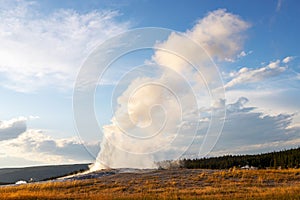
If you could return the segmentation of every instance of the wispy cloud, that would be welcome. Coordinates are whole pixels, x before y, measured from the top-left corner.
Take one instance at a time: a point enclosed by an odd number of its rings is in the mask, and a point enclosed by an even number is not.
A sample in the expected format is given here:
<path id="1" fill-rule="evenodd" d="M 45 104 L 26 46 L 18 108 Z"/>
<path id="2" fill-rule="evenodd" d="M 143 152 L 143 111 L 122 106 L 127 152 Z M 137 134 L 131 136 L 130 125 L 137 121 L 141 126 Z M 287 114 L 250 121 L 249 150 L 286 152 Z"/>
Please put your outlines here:
<path id="1" fill-rule="evenodd" d="M 249 68 L 245 67 L 236 72 L 232 72 L 231 75 L 234 78 L 224 85 L 227 90 L 228 89 L 240 84 L 251 83 L 262 81 L 268 78 L 276 76 L 283 72 L 287 69 L 287 66 L 285 66 L 281 65 L 281 62 L 282 61 L 279 60 L 271 62 L 266 66 L 254 69 Z"/>
<path id="2" fill-rule="evenodd" d="M 103 10 L 96 10 L 82 14 L 76 11 L 63 9 L 54 11 L 48 15 L 44 15 L 36 9 L 37 2 L 30 2 L 22 1 L 2 2 L 3 6 L 0 13 L 1 22 L 0 27 L 0 66 L 1 86 L 22 92 L 29 92 L 37 90 L 44 87 L 67 88 L 71 88 L 77 72 L 84 59 L 96 45 L 108 38 L 129 28 L 129 22 L 118 22 L 116 19 L 119 14 L 117 11 Z"/>
<path id="3" fill-rule="evenodd" d="M 278 0 L 277 3 L 276 10 L 278 13 L 281 9 L 283 0 Z"/>
<path id="4" fill-rule="evenodd" d="M 286 57 L 281 61 L 286 64 L 292 61 L 294 58 L 293 56 L 288 56 Z"/>
<path id="5" fill-rule="evenodd" d="M 243 58 L 244 57 L 245 57 L 253 52 L 254 51 L 250 51 L 246 52 L 244 50 L 242 51 L 238 54 L 237 54 L 235 58 L 234 57 L 230 58 L 227 58 L 226 56 L 225 61 L 234 63 L 235 62 L 239 59 Z"/>
<path id="6" fill-rule="evenodd" d="M 237 58 L 241 58 L 246 56 L 252 53 L 254 51 L 247 51 L 249 52 L 241 51 L 237 56 Z"/>

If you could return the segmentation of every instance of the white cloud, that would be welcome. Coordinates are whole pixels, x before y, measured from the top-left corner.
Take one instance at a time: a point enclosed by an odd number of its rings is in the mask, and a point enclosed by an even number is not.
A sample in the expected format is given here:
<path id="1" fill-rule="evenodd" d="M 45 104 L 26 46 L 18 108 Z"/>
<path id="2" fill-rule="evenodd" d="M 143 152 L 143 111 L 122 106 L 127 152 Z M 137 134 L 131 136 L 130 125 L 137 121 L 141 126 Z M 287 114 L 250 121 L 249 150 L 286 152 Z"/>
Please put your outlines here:
<path id="1" fill-rule="evenodd" d="M 167 40 L 156 45 L 157 49 L 172 49 L 172 51 L 178 53 L 190 62 L 199 66 L 198 73 L 187 61 L 176 55 L 162 50 L 156 50 L 152 58 L 154 62 L 160 65 L 165 66 L 178 73 L 197 85 L 194 89 L 200 91 L 204 91 L 206 87 L 210 88 L 212 90 L 223 86 L 217 85 L 219 73 L 214 73 L 215 66 L 210 64 L 211 58 L 218 61 L 233 61 L 237 54 L 242 49 L 243 43 L 243 39 L 245 39 L 245 32 L 250 26 L 250 24 L 243 20 L 238 16 L 228 12 L 224 9 L 220 9 L 209 13 L 204 18 L 199 20 L 191 30 L 187 30 L 183 35 L 172 33 Z M 198 43 L 204 50 L 200 51 L 198 46 L 191 46 L 187 47 L 188 40 L 187 37 Z M 169 79 L 169 82 L 176 82 L 174 80 Z"/>
<path id="2" fill-rule="evenodd" d="M 92 158 L 85 149 L 84 144 L 90 150 L 92 155 L 99 151 L 99 145 L 98 141 L 96 144 L 83 142 L 82 144 L 78 138 L 68 138 L 56 139 L 49 136 L 45 130 L 41 130 L 31 129 L 27 130 L 27 121 L 30 120 L 37 119 L 37 116 L 31 116 L 27 117 L 20 117 L 7 120 L 0 121 L 0 160 L 11 159 L 15 161 L 19 158 L 26 163 L 54 164 L 60 163 L 83 162 L 90 162 Z"/>
<path id="3" fill-rule="evenodd" d="M 83 162 L 89 162 L 93 159 L 88 153 L 85 149 L 82 143 L 77 138 L 73 138 L 55 139 L 47 135 L 46 131 L 40 130 L 30 129 L 18 136 L 17 138 L 0 142 L 1 148 L 0 153 L 0 157 L 12 157 L 16 158 L 18 157 L 24 159 L 28 161 L 34 161 L 39 163 L 50 164 L 66 163 Z M 88 145 L 89 149 L 94 149 L 95 152 L 99 151 L 99 143 L 92 144 L 88 143 L 84 143 L 84 145 Z"/>
<path id="4" fill-rule="evenodd" d="M 293 139 L 285 141 L 286 140 L 271 142 L 265 142 L 254 144 L 241 146 L 237 146 L 220 150 L 221 149 L 212 152 L 211 151 L 210 156 L 214 156 L 231 155 L 251 154 L 256 154 L 272 152 L 287 149 L 295 148 L 299 147 L 300 139 L 296 138 L 297 139 Z"/>
<path id="5" fill-rule="evenodd" d="M 300 131 L 300 127 L 291 127 L 292 119 L 293 121 L 294 114 L 286 114 L 268 115 L 257 110 L 257 108 L 246 106 L 249 101 L 246 97 L 241 97 L 235 102 L 227 105 L 226 119 L 222 133 L 216 145 L 213 150 L 209 155 L 212 156 L 220 156 L 226 154 L 239 154 L 268 152 L 285 148 L 297 147 L 299 145 Z M 193 146 L 187 154 L 190 155 L 197 155 L 201 144 L 198 143 Z M 199 133 L 201 136 L 209 125 L 209 121 L 207 122 L 202 122 L 203 126 L 199 129 Z"/>
<path id="6" fill-rule="evenodd" d="M 246 106 L 250 100 L 244 97 L 240 97 L 238 100 L 227 105 L 227 114 L 224 128 L 218 141 L 208 156 L 220 156 L 226 154 L 249 154 L 274 151 L 275 150 L 279 150 L 286 148 L 298 147 L 300 134 L 300 127 L 291 127 L 292 119 L 293 121 L 294 114 L 284 114 L 270 115 L 260 112 L 256 107 Z M 197 157 L 203 141 L 203 137 L 205 134 L 211 120 L 202 120 L 199 127 L 197 138 L 186 153 L 185 152 L 184 157 Z M 175 148 L 167 149 L 164 156 L 172 155 L 173 153 L 182 149 L 182 144 L 178 143 Z M 184 138 L 188 140 L 192 138 L 186 137 Z"/>
<path id="7" fill-rule="evenodd" d="M 266 66 L 260 68 L 254 69 L 248 68 L 246 67 L 242 68 L 237 72 L 232 72 L 230 76 L 235 77 L 227 83 L 225 84 L 225 88 L 228 89 L 237 85 L 241 84 L 258 82 L 266 79 L 272 77 L 276 76 L 280 74 L 286 70 L 288 68 L 285 66 L 281 66 L 280 60 L 276 60 L 278 61 L 271 62 Z"/>
<path id="8" fill-rule="evenodd" d="M 212 57 L 214 57 L 223 60 L 226 58 L 231 58 L 235 55 L 237 51 L 241 50 L 243 42 L 244 36 L 242 33 L 250 27 L 250 24 L 243 20 L 239 16 L 229 13 L 224 9 L 220 9 L 215 11 L 211 12 L 204 18 L 197 23 L 193 28 L 193 29 L 187 32 L 187 35 L 196 41 L 204 47 Z"/>
<path id="9" fill-rule="evenodd" d="M 7 140 L 18 137 L 21 134 L 26 131 L 27 128 L 26 121 L 29 119 L 25 117 L 17 117 L 19 118 L 15 118 L 8 120 L 4 120 L 0 121 L 0 141 L 5 140 Z"/>
<path id="10" fill-rule="evenodd" d="M 0 28 L 0 67 L 1 85 L 14 90 L 24 92 L 34 91 L 47 86 L 58 88 L 71 88 L 77 72 L 83 60 L 96 45 L 108 38 L 127 29 L 128 23 L 119 23 L 114 19 L 119 15 L 117 11 L 93 11 L 83 14 L 77 12 L 73 10 L 67 10 L 63 9 L 55 11 L 46 16 L 39 12 L 35 9 L 38 3 L 30 3 L 26 1 L 15 1 L 9 3 L 4 1 L 0 14 L 1 21 Z"/>
<path id="11" fill-rule="evenodd" d="M 241 51 L 237 56 L 237 58 L 241 58 L 246 56 L 252 53 L 254 51 L 247 51 L 249 52 Z"/>
<path id="12" fill-rule="evenodd" d="M 243 57 L 247 55 L 245 52 L 246 51 L 242 51 L 238 56 L 239 57 Z"/>
<path id="13" fill-rule="evenodd" d="M 293 56 L 288 56 L 286 57 L 281 61 L 286 64 L 292 61 L 294 58 Z"/>
<path id="14" fill-rule="evenodd" d="M 241 50 L 244 38 L 243 34 L 250 26 L 250 24 L 243 20 L 239 16 L 229 13 L 224 9 L 221 9 L 208 13 L 208 15 L 198 21 L 194 27 L 190 30 L 188 30 L 183 34 L 200 44 L 203 48 L 212 58 L 216 58 L 221 61 L 233 59 L 237 52 Z M 199 52 L 194 49 L 186 48 L 186 38 L 176 34 L 171 34 L 168 39 L 168 40 L 164 42 L 157 45 L 158 48 L 167 49 L 172 49 L 176 52 L 186 51 L 185 53 L 189 55 L 189 57 L 194 58 L 193 60 L 202 61 L 208 57 L 205 55 L 201 55 L 202 52 Z M 175 55 L 172 55 L 166 52 L 162 51 L 156 51 L 153 59 L 155 62 L 164 66 L 170 66 L 177 71 L 185 68 L 186 66 L 182 59 Z"/>
<path id="15" fill-rule="evenodd" d="M 245 52 L 244 50 L 242 51 L 238 54 L 237 53 L 236 58 L 231 57 L 233 58 L 227 58 L 226 56 L 225 61 L 230 62 L 236 62 L 237 59 L 240 59 L 252 53 L 254 51 Z"/>
<path id="16" fill-rule="evenodd" d="M 229 62 L 233 62 L 232 63 L 237 61 L 237 60 L 242 58 L 252 53 L 254 51 L 247 51 L 249 52 L 242 51 L 238 54 L 237 54 L 235 58 L 231 57 L 233 58 L 225 58 L 225 61 Z"/>
<path id="17" fill-rule="evenodd" d="M 229 62 L 233 62 L 232 63 L 236 61 L 235 59 L 231 58 L 225 58 L 225 61 Z"/>

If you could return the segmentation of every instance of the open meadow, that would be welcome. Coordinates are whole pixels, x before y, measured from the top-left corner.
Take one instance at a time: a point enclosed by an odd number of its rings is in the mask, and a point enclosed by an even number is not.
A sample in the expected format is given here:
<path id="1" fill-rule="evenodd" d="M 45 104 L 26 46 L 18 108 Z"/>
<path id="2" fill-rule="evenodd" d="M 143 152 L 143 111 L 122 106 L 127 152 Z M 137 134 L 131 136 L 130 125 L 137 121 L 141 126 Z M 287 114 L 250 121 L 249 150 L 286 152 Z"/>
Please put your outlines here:
<path id="1" fill-rule="evenodd" d="M 300 199 L 300 169 L 264 170 L 242 170 L 238 169 L 222 170 L 182 169 L 174 169 L 170 170 L 156 170 L 143 173 L 123 173 L 110 175 L 95 179 L 76 180 L 72 180 L 61 182 L 50 182 L 34 183 L 15 186 L 4 186 L 0 188 L 0 199 Z"/>

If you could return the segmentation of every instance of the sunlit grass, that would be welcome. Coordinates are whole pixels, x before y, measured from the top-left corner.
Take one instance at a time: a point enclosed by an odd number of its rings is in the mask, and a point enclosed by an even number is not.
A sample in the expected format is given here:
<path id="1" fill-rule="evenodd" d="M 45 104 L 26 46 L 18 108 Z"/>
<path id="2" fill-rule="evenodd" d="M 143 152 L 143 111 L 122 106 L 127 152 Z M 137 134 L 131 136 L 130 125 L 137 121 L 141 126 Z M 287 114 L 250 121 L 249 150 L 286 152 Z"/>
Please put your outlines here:
<path id="1" fill-rule="evenodd" d="M 141 174 L 120 174 L 94 179 L 77 181 L 57 182 L 36 183 L 16 186 L 6 186 L 0 188 L 0 198 L 3 199 L 300 199 L 300 169 L 272 170 L 238 170 L 234 169 L 228 170 L 195 170 L 179 169 L 177 170 L 167 170 L 157 171 Z"/>

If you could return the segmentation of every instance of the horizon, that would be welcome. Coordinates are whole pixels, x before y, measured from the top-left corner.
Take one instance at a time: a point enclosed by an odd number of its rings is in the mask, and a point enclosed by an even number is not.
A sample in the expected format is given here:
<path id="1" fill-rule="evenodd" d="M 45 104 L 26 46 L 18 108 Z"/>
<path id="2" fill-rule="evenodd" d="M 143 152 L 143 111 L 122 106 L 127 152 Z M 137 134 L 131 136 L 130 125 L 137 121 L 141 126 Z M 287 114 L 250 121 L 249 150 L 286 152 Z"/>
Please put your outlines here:
<path id="1" fill-rule="evenodd" d="M 231 0 L 225 2 L 221 1 L 176 2 L 168 1 L 133 1 L 109 2 L 105 0 L 85 1 L 31 0 L 2 0 L 0 4 L 0 17 L 2 22 L 0 26 L 0 91 L 1 101 L 0 124 L 0 168 L 22 167 L 87 163 L 94 163 L 97 168 L 123 166 L 142 168 L 161 160 L 174 160 L 185 157 L 195 158 L 231 155 L 248 155 L 265 153 L 300 147 L 300 71 L 299 48 L 300 22 L 297 8 L 300 2 L 289 0 L 236 2 Z M 110 60 L 108 68 L 104 70 L 105 59 Z M 123 45 L 133 47 L 123 51 Z"/>
<path id="2" fill-rule="evenodd" d="M 236 157 L 243 156 L 258 156 L 266 154 L 283 152 L 291 150 L 295 150 L 300 149 L 300 146 L 298 147 L 288 149 L 284 149 L 275 151 L 264 152 L 257 154 L 226 154 L 218 156 L 207 157 L 197 158 L 180 158 L 179 162 L 180 161 L 182 161 L 186 159 L 198 159 L 196 160 L 215 158 L 220 158 L 230 156 L 238 156 Z M 19 166 L 14 167 L 10 167 L 0 168 L 1 169 L 22 169 L 26 168 L 43 167 L 60 166 L 78 165 L 89 165 L 89 166 L 93 164 L 93 162 L 89 162 L 91 163 L 73 163 L 63 164 L 65 163 L 57 164 L 50 164 L 38 165 L 34 165 L 22 167 L 17 167 Z M 158 163 L 160 162 L 171 161 L 171 162 L 176 160 L 161 160 L 163 161 L 159 161 Z M 161 167 L 159 166 L 155 167 L 157 168 L 152 168 L 155 169 Z M 123 168 L 114 168 L 117 169 L 125 169 Z"/>

